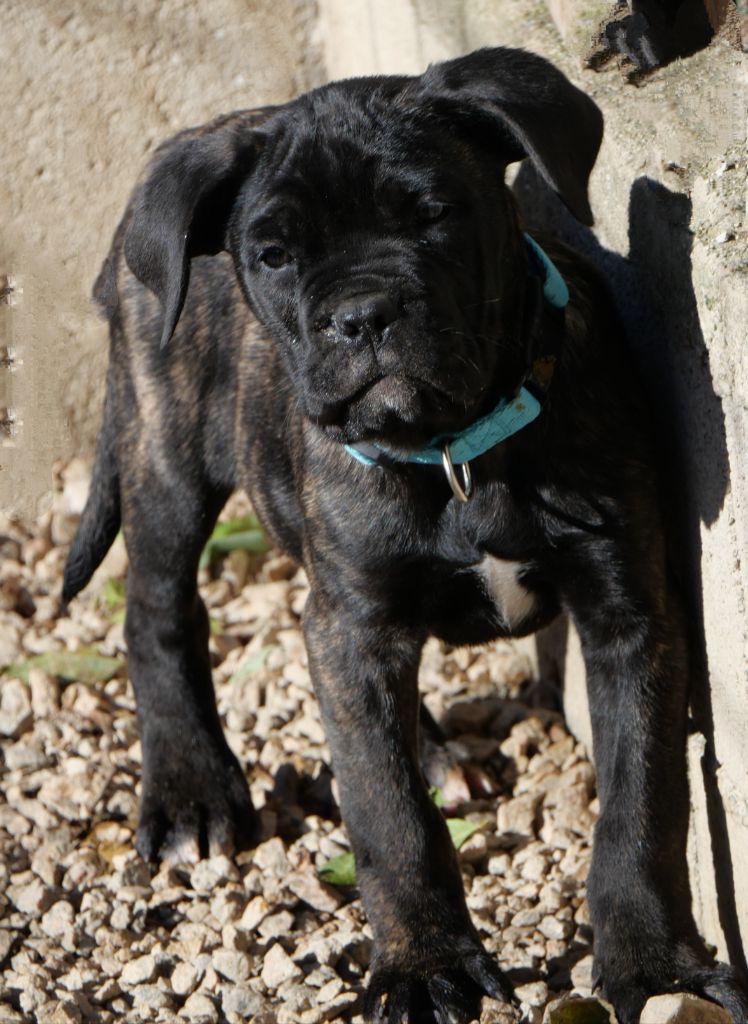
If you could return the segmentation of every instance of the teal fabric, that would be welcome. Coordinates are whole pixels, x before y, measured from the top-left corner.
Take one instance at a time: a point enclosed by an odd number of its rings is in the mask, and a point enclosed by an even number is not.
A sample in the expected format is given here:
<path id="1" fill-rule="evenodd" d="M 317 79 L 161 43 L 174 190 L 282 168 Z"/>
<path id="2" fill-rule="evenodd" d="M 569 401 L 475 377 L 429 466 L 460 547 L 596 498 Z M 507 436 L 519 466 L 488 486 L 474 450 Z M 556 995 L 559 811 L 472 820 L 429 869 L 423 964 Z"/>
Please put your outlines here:
<path id="1" fill-rule="evenodd" d="M 442 448 L 448 443 L 450 456 L 454 464 L 462 464 L 471 461 L 505 440 L 533 421 L 539 415 L 542 405 L 524 386 L 513 399 L 503 400 L 488 414 L 452 438 L 445 436 L 435 438 L 419 450 L 407 452 L 392 451 L 380 445 L 365 444 L 369 452 L 373 449 L 394 461 L 423 464 L 442 464 Z M 547 302 L 557 308 L 563 308 L 568 304 L 569 296 L 567 285 L 556 267 L 544 251 L 529 235 L 525 234 L 526 243 L 538 259 L 544 273 L 543 294 Z M 344 445 L 346 451 L 362 464 L 369 466 L 378 465 L 378 459 L 360 450 L 354 445 Z"/>
<path id="2" fill-rule="evenodd" d="M 568 288 L 561 274 L 545 252 L 531 236 L 525 233 L 524 238 L 529 247 L 539 259 L 545 271 L 545 277 L 543 287 L 543 293 L 546 300 L 552 305 L 558 308 L 563 308 L 569 303 L 569 293 Z"/>
<path id="3" fill-rule="evenodd" d="M 500 403 L 494 410 L 471 425 L 451 440 L 447 437 L 437 437 L 419 450 L 399 453 L 378 445 L 379 450 L 394 461 L 424 464 L 442 464 L 442 448 L 447 441 L 451 458 L 454 465 L 471 461 L 517 432 L 536 418 L 541 410 L 540 402 L 526 389 L 522 388 L 515 398 Z M 377 461 L 352 445 L 345 445 L 346 450 L 363 465 L 375 465 Z"/>

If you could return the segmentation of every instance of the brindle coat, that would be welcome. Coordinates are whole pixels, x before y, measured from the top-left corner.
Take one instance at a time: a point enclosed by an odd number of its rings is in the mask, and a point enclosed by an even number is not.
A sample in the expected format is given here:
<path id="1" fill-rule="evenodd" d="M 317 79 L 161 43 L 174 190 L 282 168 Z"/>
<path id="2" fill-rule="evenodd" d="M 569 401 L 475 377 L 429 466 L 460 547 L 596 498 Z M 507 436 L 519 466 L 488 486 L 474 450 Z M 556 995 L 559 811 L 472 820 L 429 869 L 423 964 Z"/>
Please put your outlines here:
<path id="1" fill-rule="evenodd" d="M 335 83 L 281 107 L 235 114 L 171 139 L 158 150 L 131 198 L 94 292 L 111 323 L 111 362 L 91 494 L 66 569 L 65 598 L 84 587 L 122 522 L 130 559 L 126 632 L 142 737 L 143 791 L 137 846 L 146 858 L 223 850 L 251 841 L 255 818 L 243 773 L 224 740 L 215 708 L 208 657 L 208 619 L 195 585 L 198 559 L 223 504 L 234 488 L 244 487 L 275 541 L 306 567 L 312 590 L 303 616 L 306 641 L 375 947 L 364 1011 L 372 1020 L 470 1020 L 484 991 L 508 999 L 511 987 L 483 948 L 469 917 L 456 859 L 442 816 L 430 799 L 419 768 L 417 674 L 423 642 L 432 634 L 459 645 L 530 633 L 566 609 L 579 629 L 587 666 L 601 809 L 589 882 L 597 979 L 625 1024 L 633 1024 L 647 996 L 677 987 L 707 994 L 745 1021 L 748 1004 L 730 969 L 708 959 L 691 919 L 685 855 L 688 803 L 685 760 L 687 678 L 684 635 L 668 570 L 646 409 L 603 284 L 575 254 L 545 242 L 571 291 L 565 318 L 541 303 L 503 169 L 526 154 L 579 218 L 591 222 L 585 187 L 603 134 L 595 105 L 544 60 L 524 52 L 496 48 L 435 66 L 418 78 L 374 78 Z M 339 442 L 374 438 L 401 450 L 464 428 L 517 388 L 552 341 L 559 357 L 545 408 L 535 423 L 472 462 L 475 493 L 466 505 L 455 500 L 440 467 L 405 464 L 368 468 L 354 461 Z"/>

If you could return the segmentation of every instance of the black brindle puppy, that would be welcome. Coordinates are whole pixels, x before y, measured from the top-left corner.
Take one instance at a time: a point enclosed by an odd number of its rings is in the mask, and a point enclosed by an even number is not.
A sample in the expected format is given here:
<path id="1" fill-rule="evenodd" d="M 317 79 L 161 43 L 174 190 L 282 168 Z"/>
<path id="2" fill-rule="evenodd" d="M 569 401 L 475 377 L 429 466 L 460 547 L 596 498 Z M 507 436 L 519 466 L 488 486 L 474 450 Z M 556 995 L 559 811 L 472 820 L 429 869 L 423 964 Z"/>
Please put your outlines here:
<path id="1" fill-rule="evenodd" d="M 648 995 L 678 988 L 706 994 L 745 1021 L 748 1002 L 730 970 L 706 957 L 691 918 L 685 858 L 687 816 L 685 642 L 669 580 L 646 410 L 603 286 L 577 256 L 555 245 L 547 247 L 571 295 L 564 310 L 556 274 L 523 236 L 503 175 L 506 165 L 527 157 L 581 221 L 592 222 L 585 188 L 603 133 L 598 108 L 543 59 L 521 51 L 495 48 L 431 67 L 420 77 L 378 77 L 334 83 L 282 106 L 233 114 L 170 139 L 159 148 L 130 200 L 94 293 L 111 324 L 111 363 L 91 492 L 66 570 L 65 599 L 83 588 L 122 524 L 130 559 L 126 632 L 142 737 L 143 789 L 137 847 L 149 859 L 203 846 L 218 852 L 249 841 L 256 821 L 242 770 L 224 740 L 215 707 L 208 657 L 208 620 L 195 583 L 199 556 L 227 496 L 244 487 L 277 544 L 305 566 L 312 589 L 304 614 L 305 637 L 375 946 L 364 1010 L 372 1021 L 470 1020 L 483 993 L 509 999 L 510 986 L 482 946 L 468 913 L 454 849 L 419 769 L 417 675 L 422 646 L 429 635 L 460 645 L 531 633 L 565 609 L 579 629 L 586 659 L 601 807 L 589 884 L 597 979 L 625 1024 L 633 1024 Z M 456 444 L 477 420 L 536 399 L 544 406 L 532 423 L 472 458 L 467 468 L 408 462 L 434 440 Z M 378 454 L 376 465 L 360 464 L 361 451 Z"/>

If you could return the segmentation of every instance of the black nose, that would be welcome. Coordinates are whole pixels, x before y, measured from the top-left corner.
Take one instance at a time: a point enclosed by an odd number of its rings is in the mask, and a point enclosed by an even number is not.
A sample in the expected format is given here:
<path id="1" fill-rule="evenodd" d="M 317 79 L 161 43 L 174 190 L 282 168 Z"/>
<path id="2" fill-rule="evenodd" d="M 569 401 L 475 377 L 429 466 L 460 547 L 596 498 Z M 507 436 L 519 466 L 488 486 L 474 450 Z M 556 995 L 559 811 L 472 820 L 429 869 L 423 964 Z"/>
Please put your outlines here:
<path id="1" fill-rule="evenodd" d="M 339 334 L 346 338 L 357 339 L 368 333 L 373 337 L 381 336 L 387 326 L 397 319 L 399 315 L 398 303 L 388 293 L 380 292 L 350 297 L 340 302 L 333 314 L 333 322 Z"/>

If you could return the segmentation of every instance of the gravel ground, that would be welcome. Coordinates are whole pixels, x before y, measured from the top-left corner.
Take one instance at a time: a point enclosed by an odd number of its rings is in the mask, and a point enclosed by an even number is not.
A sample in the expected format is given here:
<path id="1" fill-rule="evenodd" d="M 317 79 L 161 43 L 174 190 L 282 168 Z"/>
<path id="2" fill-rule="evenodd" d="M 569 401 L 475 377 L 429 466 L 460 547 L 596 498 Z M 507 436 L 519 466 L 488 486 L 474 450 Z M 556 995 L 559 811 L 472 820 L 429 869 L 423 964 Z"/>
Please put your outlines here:
<path id="1" fill-rule="evenodd" d="M 233 552 L 211 571 L 202 571 L 202 588 L 213 622 L 212 650 L 219 709 L 231 746 L 245 765 L 255 806 L 262 809 L 263 842 L 252 852 L 152 870 L 133 850 L 140 756 L 132 691 L 126 672 L 121 601 L 127 559 L 119 538 L 91 585 L 62 615 L 58 600 L 62 566 L 87 486 L 86 464 L 74 462 L 59 471 L 53 507 L 32 529 L 0 522 L 0 665 L 23 665 L 1 677 L 0 719 L 3 759 L 0 805 L 0 1024 L 136 1021 L 314 1024 L 324 1021 L 362 1021 L 358 1009 L 370 954 L 370 936 L 356 891 L 336 889 L 320 880 L 319 865 L 349 849 L 337 809 L 328 753 L 309 679 L 299 620 L 307 589 L 304 576 L 283 555 Z M 425 651 L 420 678 L 425 702 L 448 734 L 450 755 L 466 767 L 444 785 L 455 801 L 468 780 L 481 795 L 448 812 L 479 826 L 459 850 L 468 901 L 479 931 L 516 986 L 523 1013 L 484 1001 L 483 1022 L 540 1021 L 547 1002 L 567 990 L 589 995 L 591 960 L 585 885 L 596 806 L 592 766 L 555 711 L 536 707 L 525 658 L 506 642 L 485 650 L 453 650 L 432 641 Z M 235 498 L 226 514 L 233 517 L 247 508 Z M 74 653 L 68 665 L 49 656 Z"/>

